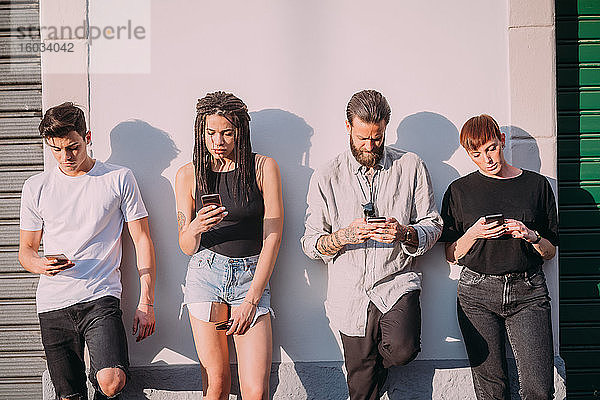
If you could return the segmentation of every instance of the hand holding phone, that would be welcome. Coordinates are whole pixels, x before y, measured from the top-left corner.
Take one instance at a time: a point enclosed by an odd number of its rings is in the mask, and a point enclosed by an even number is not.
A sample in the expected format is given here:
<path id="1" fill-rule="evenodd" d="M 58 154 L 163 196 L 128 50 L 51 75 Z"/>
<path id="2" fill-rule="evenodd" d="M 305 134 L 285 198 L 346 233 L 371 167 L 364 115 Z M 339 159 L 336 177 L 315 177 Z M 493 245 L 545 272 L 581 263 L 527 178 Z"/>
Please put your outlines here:
<path id="1" fill-rule="evenodd" d="M 201 196 L 201 201 L 202 207 L 204 207 L 210 205 L 220 206 L 222 205 L 221 201 L 220 194 L 206 194 Z"/>
<path id="2" fill-rule="evenodd" d="M 65 255 L 61 253 L 62 254 L 57 254 L 45 255 L 44 258 L 49 261 L 44 262 L 43 270 L 39 272 L 44 275 L 53 276 L 60 272 L 70 268 L 76 265 L 71 261 Z"/>
<path id="3" fill-rule="evenodd" d="M 387 217 L 383 216 L 380 216 L 376 217 L 367 217 L 366 222 L 369 223 L 384 223 L 387 221 Z"/>
<path id="4" fill-rule="evenodd" d="M 202 208 L 198 210 L 195 218 L 190 223 L 190 227 L 193 232 L 202 233 L 207 231 L 223 220 L 228 213 L 222 205 L 220 195 L 218 194 L 206 194 L 201 196 L 199 200 L 202 204 Z"/>
<path id="5" fill-rule="evenodd" d="M 60 265 L 65 264 L 69 262 L 69 260 L 63 253 L 59 254 L 45 255 L 45 257 L 49 260 L 53 262 L 52 265 Z"/>
<path id="6" fill-rule="evenodd" d="M 497 222 L 499 226 L 500 225 L 504 224 L 504 219 L 503 214 L 500 213 L 498 214 L 487 215 L 484 217 L 486 225 L 487 224 L 489 224 L 493 222 Z"/>
<path id="7" fill-rule="evenodd" d="M 228 330 L 231 326 L 234 320 L 230 319 L 228 320 L 226 320 L 213 323 L 215 324 L 216 331 L 217 330 Z"/>
<path id="8" fill-rule="evenodd" d="M 495 239 L 503 236 L 506 232 L 506 227 L 503 222 L 505 222 L 502 214 L 491 214 L 480 218 L 469 228 L 465 234 L 469 234 L 473 239 Z"/>

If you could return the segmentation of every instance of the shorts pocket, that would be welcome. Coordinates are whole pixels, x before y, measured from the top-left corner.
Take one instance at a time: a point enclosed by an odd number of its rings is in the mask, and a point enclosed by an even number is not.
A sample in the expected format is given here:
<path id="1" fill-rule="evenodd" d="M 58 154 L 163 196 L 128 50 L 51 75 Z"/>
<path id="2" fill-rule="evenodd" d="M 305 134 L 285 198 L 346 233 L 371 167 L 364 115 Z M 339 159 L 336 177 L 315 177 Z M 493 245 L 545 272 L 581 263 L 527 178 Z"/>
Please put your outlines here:
<path id="1" fill-rule="evenodd" d="M 188 264 L 188 267 L 192 269 L 199 269 L 210 268 L 209 256 L 205 254 L 199 253 L 195 253 L 191 258 Z"/>

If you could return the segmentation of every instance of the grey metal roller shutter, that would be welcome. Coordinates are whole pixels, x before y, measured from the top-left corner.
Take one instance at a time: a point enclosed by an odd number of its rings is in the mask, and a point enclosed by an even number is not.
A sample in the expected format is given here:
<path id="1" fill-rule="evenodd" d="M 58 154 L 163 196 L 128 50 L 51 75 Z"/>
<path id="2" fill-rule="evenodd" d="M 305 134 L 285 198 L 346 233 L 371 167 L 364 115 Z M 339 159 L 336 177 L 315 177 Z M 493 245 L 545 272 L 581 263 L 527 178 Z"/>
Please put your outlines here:
<path id="1" fill-rule="evenodd" d="M 37 130 L 41 114 L 41 70 L 39 53 L 32 52 L 16 54 L 15 47 L 24 41 L 18 39 L 17 28 L 21 26 L 39 26 L 39 6 L 37 1 L 0 1 L 0 399 L 42 399 L 41 378 L 42 372 L 46 369 L 35 308 L 35 291 L 38 278 L 24 270 L 17 262 L 20 191 L 25 179 L 43 169 L 42 142 Z"/>

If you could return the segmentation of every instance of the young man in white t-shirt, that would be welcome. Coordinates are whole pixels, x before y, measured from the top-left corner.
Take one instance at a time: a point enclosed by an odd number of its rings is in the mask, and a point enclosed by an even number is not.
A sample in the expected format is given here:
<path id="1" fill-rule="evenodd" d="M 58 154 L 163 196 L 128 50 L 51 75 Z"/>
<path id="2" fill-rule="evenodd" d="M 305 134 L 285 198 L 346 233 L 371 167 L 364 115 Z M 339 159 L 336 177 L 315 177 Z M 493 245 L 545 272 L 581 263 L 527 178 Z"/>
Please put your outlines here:
<path id="1" fill-rule="evenodd" d="M 115 398 L 126 384 L 129 364 L 125 331 L 121 318 L 120 299 L 122 289 L 120 280 L 121 238 L 123 223 L 126 222 L 135 247 L 141 287 L 140 296 L 133 323 L 133 333 L 139 341 L 151 335 L 155 327 L 154 305 L 155 255 L 148 224 L 148 215 L 132 172 L 126 168 L 101 162 L 90 157 L 87 152 L 92 133 L 87 130 L 83 111 L 71 103 L 64 103 L 48 110 L 42 120 L 39 129 L 59 165 L 27 179 L 23 187 L 21 203 L 19 261 L 25 269 L 40 276 L 36 297 L 37 310 L 49 372 L 58 397 L 62 399 L 87 399 L 87 392 L 83 348 L 87 343 L 90 357 L 90 380 L 95 388 L 95 399 Z M 38 251 L 43 236 L 45 256 L 39 256 Z"/>

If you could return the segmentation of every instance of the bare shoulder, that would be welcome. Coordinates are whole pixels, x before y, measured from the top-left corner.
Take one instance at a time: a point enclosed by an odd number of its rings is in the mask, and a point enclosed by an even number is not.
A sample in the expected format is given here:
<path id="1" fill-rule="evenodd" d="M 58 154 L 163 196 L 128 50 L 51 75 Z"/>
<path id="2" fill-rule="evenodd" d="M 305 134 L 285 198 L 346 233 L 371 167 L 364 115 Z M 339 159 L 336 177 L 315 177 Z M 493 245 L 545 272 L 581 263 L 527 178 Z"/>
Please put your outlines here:
<path id="1" fill-rule="evenodd" d="M 257 173 L 261 173 L 265 172 L 268 173 L 273 171 L 278 170 L 278 165 L 274 158 L 259 154 L 256 154 L 256 165 Z"/>
<path id="2" fill-rule="evenodd" d="M 176 175 L 176 186 L 182 189 L 186 189 L 191 191 L 195 186 L 195 173 L 194 168 L 191 162 L 180 167 Z"/>
<path id="3" fill-rule="evenodd" d="M 176 175 L 176 180 L 182 183 L 186 183 L 195 181 L 194 180 L 195 174 L 194 168 L 192 163 L 190 162 L 180 167 Z"/>
<path id="4" fill-rule="evenodd" d="M 272 158 L 264 155 L 256 154 L 256 178 L 258 186 L 261 192 L 263 192 L 263 182 L 273 182 L 273 179 L 280 180 L 279 173 L 279 168 L 277 162 Z"/>

